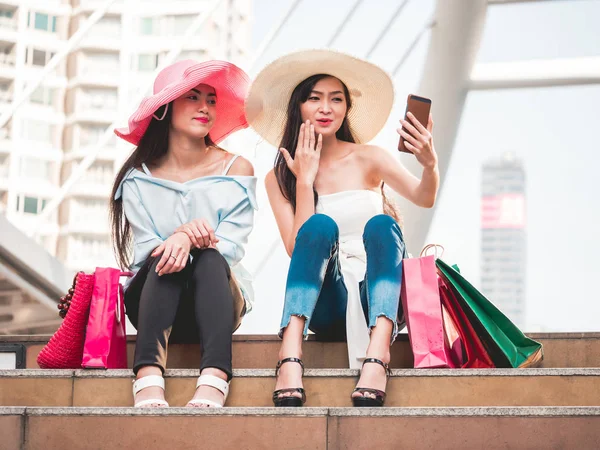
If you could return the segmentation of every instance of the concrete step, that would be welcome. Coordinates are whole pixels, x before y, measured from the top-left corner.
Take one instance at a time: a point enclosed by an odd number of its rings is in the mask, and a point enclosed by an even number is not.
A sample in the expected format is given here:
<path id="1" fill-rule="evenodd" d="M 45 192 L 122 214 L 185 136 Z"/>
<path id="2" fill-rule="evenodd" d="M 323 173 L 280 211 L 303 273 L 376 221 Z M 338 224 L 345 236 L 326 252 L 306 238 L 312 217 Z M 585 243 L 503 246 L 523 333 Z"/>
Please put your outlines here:
<path id="1" fill-rule="evenodd" d="M 545 357 L 541 367 L 549 368 L 572 367 L 600 367 L 600 333 L 535 333 L 528 335 L 544 344 Z M 233 352 L 233 368 L 249 369 L 271 368 L 275 366 L 281 340 L 275 335 L 234 335 Z M 304 361 L 307 368 L 348 368 L 347 348 L 345 342 L 325 342 L 315 340 L 314 336 L 310 336 L 308 341 L 304 343 Z M 25 347 L 25 368 L 37 368 L 36 358 L 41 349 L 49 341 L 49 336 L 0 336 L 0 344 L 19 344 Z M 199 368 L 200 350 L 199 345 L 171 344 L 169 348 L 169 357 L 168 364 L 170 368 Z M 407 335 L 402 333 L 392 347 L 392 357 L 390 367 L 395 368 L 413 368 L 413 357 Z M 129 363 L 132 363 L 136 336 L 128 336 Z"/>
<path id="2" fill-rule="evenodd" d="M 148 450 L 169 448 L 282 449 L 386 449 L 409 448 L 414 450 L 429 449 L 574 449 L 583 450 L 600 448 L 600 408 L 546 408 L 540 407 L 518 408 L 308 408 L 229 408 L 205 410 L 186 408 L 151 409 L 117 408 L 16 408 L 0 408 L 0 432 L 3 450 L 48 450 L 104 448 L 142 448 Z"/>
<path id="3" fill-rule="evenodd" d="M 386 406 L 409 407 L 502 406 L 600 406 L 600 369 L 580 368 L 576 369 L 394 369 L 388 384 Z M 50 406 L 123 407 L 130 406 L 133 401 L 131 390 L 133 373 L 129 370 L 56 370 L 25 369 L 0 371 L 0 406 Z M 305 374 L 304 383 L 308 399 L 306 406 L 323 407 L 351 407 L 350 395 L 357 381 L 358 371 L 350 369 L 308 369 Z M 264 407 L 272 406 L 271 396 L 275 385 L 274 369 L 235 369 L 227 406 Z M 183 369 L 171 369 L 166 372 L 166 397 L 171 406 L 184 406 L 193 394 L 199 370 Z"/>

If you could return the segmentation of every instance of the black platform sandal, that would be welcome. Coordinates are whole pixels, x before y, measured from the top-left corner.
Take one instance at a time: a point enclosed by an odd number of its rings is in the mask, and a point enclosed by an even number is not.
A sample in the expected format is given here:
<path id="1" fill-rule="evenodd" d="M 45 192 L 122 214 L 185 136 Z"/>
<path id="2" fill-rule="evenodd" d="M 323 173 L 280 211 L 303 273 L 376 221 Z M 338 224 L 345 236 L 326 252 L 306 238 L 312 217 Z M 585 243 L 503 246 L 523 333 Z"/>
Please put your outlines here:
<path id="1" fill-rule="evenodd" d="M 304 388 L 284 388 L 273 392 L 273 402 L 276 407 L 301 407 L 306 401 L 306 396 Z M 277 377 L 280 369 L 283 364 L 289 362 L 299 363 L 302 368 L 302 377 L 304 374 L 304 366 L 302 360 L 298 358 L 290 357 L 277 362 L 276 370 L 276 377 Z M 288 396 L 280 397 L 281 394 L 290 392 L 293 393 L 297 392 L 301 394 L 301 398 L 294 396 Z"/>
<path id="2" fill-rule="evenodd" d="M 385 392 L 377 389 L 358 387 L 354 389 L 353 394 L 357 392 L 364 393 L 374 394 L 376 398 L 366 397 L 363 395 L 355 397 L 352 397 L 353 406 L 358 407 L 380 407 L 384 405 L 386 394 Z M 363 362 L 363 366 L 367 363 L 376 363 L 384 367 L 386 374 L 386 378 L 390 378 L 390 370 L 388 364 L 387 364 L 380 360 L 375 358 L 366 358 Z"/>

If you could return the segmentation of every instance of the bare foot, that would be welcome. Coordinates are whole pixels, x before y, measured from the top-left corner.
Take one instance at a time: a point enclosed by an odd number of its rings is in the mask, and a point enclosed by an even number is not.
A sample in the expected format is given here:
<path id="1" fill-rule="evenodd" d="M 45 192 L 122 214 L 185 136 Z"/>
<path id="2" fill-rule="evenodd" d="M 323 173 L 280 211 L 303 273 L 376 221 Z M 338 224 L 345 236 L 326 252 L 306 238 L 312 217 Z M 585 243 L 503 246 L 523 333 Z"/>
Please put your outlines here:
<path id="1" fill-rule="evenodd" d="M 362 388 L 367 388 L 376 389 L 385 392 L 387 381 L 386 371 L 382 366 L 376 363 L 367 363 L 363 365 L 360 378 L 356 386 Z M 371 398 L 375 399 L 376 397 L 373 393 L 367 392 L 359 392 L 361 391 L 352 393 L 352 398 L 363 396 L 366 398 Z"/>
<path id="2" fill-rule="evenodd" d="M 279 370 L 275 390 L 290 388 L 303 388 L 302 377 L 302 367 L 299 363 L 293 362 L 287 362 L 282 364 Z M 287 392 L 279 394 L 279 398 L 281 398 L 293 396 L 298 398 L 302 398 L 302 393 L 295 391 L 297 392 Z"/>
<path id="3" fill-rule="evenodd" d="M 198 387 L 192 400 L 208 400 L 224 406 L 224 394 L 219 390 L 211 386 L 202 385 Z M 212 375 L 227 381 L 227 374 L 220 370 L 215 368 L 206 368 L 201 373 L 201 375 Z M 209 408 L 215 406 L 198 402 L 196 403 L 188 403 L 186 406 L 200 408 Z"/>

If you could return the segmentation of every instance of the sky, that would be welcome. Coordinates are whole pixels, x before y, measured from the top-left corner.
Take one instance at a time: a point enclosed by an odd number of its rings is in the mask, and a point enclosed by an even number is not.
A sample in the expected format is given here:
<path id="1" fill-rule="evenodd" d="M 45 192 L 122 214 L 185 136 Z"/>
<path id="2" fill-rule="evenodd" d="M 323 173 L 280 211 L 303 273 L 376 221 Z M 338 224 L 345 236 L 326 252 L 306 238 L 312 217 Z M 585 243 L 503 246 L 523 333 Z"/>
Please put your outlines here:
<path id="1" fill-rule="evenodd" d="M 527 229 L 526 331 L 600 331 L 600 293 L 595 281 L 600 269 L 600 241 L 597 237 L 600 212 L 598 169 L 600 158 L 600 85 L 472 92 L 467 97 L 451 161 L 438 199 L 427 242 L 442 242 L 446 248 L 445 261 L 460 264 L 462 273 L 478 287 L 480 274 L 480 192 L 482 163 L 510 151 L 522 160 L 526 171 Z M 502 62 L 534 59 L 600 56 L 600 0 L 570 0 L 489 6 L 477 62 Z M 259 181 L 259 211 L 244 263 L 255 275 L 256 301 L 254 311 L 245 318 L 239 333 L 275 333 L 279 327 L 289 258 L 275 237 L 279 236 L 261 180 L 272 165 L 275 149 L 262 142 L 251 130 L 244 130 L 237 139 L 246 143 L 242 153 L 253 161 Z M 370 53 L 369 60 L 391 72 L 414 37 L 431 16 L 436 5 L 433 0 L 411 1 L 374 48 L 380 32 L 400 2 L 396 0 L 365 0 L 330 47 L 362 57 Z M 291 51 L 309 48 L 325 48 L 354 1 L 334 0 L 326 2 L 303 0 L 280 34 L 248 70 L 252 77 L 267 63 Z M 404 109 L 404 98 L 418 87 L 429 37 L 427 32 L 394 78 L 396 93 L 395 107 L 385 128 L 373 142 L 391 150 L 397 144 L 396 124 Z M 253 48 L 255 52 L 293 0 L 254 0 Z"/>

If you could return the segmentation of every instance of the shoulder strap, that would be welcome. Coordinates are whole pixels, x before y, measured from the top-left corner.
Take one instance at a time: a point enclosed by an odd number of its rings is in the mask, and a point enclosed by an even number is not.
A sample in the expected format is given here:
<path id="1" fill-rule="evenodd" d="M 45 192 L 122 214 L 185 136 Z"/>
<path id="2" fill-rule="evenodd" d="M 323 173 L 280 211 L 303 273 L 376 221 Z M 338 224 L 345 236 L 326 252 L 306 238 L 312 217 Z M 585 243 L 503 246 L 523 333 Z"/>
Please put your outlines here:
<path id="1" fill-rule="evenodd" d="M 227 165 L 224 169 L 222 175 L 227 175 L 231 167 L 235 161 L 239 156 L 240 155 L 234 155 L 231 159 Z"/>
<path id="2" fill-rule="evenodd" d="M 152 176 L 151 172 L 150 172 L 145 163 L 142 163 L 141 165 L 143 170 L 147 175 Z"/>

